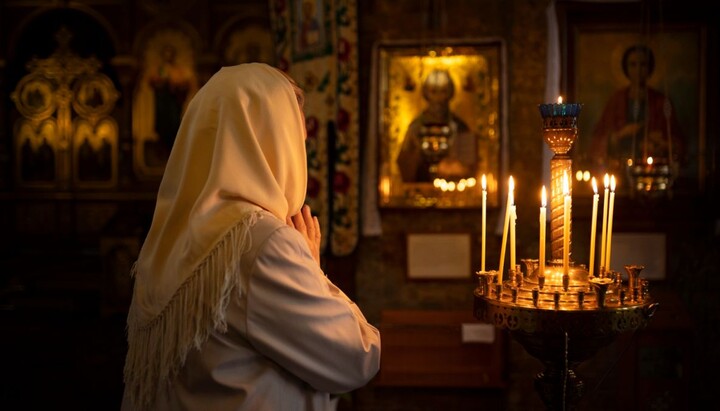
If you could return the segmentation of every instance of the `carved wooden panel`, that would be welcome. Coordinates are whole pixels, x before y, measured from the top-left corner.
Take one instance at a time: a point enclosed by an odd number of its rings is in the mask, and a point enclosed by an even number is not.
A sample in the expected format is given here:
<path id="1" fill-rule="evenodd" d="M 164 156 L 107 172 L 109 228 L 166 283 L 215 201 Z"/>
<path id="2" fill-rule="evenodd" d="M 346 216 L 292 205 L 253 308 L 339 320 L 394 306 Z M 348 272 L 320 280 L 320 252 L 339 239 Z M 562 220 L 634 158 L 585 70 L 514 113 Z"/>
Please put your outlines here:
<path id="1" fill-rule="evenodd" d="M 49 58 L 34 58 L 26 65 L 28 72 L 18 83 L 11 96 L 21 117 L 14 124 L 13 137 L 16 161 L 15 168 L 15 179 L 18 186 L 51 189 L 88 188 L 109 188 L 117 185 L 118 133 L 117 122 L 111 115 L 119 95 L 112 81 L 104 74 L 100 72 L 101 64 L 95 57 L 83 58 L 78 56 L 68 46 L 73 33 L 63 27 L 56 35 L 58 47 Z"/>

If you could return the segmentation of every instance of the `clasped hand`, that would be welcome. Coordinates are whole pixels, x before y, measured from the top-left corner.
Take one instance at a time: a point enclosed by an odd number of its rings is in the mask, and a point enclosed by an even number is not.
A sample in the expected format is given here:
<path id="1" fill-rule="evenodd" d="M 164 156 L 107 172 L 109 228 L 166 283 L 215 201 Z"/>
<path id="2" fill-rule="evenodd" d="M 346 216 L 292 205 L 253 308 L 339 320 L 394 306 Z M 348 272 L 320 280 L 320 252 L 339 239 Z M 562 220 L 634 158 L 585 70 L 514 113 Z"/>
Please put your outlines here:
<path id="1" fill-rule="evenodd" d="M 318 218 L 312 215 L 309 205 L 303 205 L 299 213 L 287 218 L 287 225 L 296 229 L 305 239 L 308 245 L 314 259 L 320 264 L 321 231 Z"/>

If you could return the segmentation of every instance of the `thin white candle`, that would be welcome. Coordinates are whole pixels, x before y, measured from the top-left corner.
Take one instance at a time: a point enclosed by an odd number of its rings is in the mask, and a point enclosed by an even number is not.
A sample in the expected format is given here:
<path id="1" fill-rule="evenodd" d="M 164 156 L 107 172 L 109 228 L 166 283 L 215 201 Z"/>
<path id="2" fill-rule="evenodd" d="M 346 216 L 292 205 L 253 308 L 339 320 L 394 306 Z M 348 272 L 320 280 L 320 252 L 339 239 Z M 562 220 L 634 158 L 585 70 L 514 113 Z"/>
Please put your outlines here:
<path id="1" fill-rule="evenodd" d="M 563 217 L 563 272 L 565 275 L 569 274 L 569 254 L 570 232 L 570 204 L 571 198 L 569 194 L 569 180 L 566 172 L 564 172 L 563 177 L 564 208 Z"/>
<path id="2" fill-rule="evenodd" d="M 591 181 L 594 193 L 593 198 L 592 216 L 591 223 L 590 253 L 589 264 L 589 278 L 593 278 L 594 270 L 595 243 L 596 236 L 597 214 L 599 197 L 596 179 L 593 177 Z"/>
<path id="3" fill-rule="evenodd" d="M 498 278 L 498 283 L 502 284 L 503 277 L 504 261 L 507 243 L 508 231 L 511 213 L 511 206 L 514 202 L 513 196 L 514 184 L 513 176 L 509 176 L 509 187 L 507 201 L 504 224 L 500 260 Z"/>
<path id="4" fill-rule="evenodd" d="M 607 219 L 609 195 L 609 186 L 610 182 L 609 175 L 606 173 L 604 177 L 604 194 L 603 217 L 600 250 L 600 261 L 599 259 L 600 268 L 605 267 L 605 261 L 607 238 Z"/>
<path id="5" fill-rule="evenodd" d="M 486 263 L 486 223 L 487 191 L 487 179 L 484 173 L 481 180 L 482 190 L 482 238 L 481 261 L 481 271 L 485 271 Z"/>
<path id="6" fill-rule="evenodd" d="M 616 181 L 614 175 L 611 177 L 610 188 L 611 192 L 610 193 L 608 221 L 607 241 L 606 250 L 606 259 L 605 266 L 608 270 L 610 269 L 611 255 L 612 233 L 613 219 L 614 201 L 615 195 Z"/>
<path id="7" fill-rule="evenodd" d="M 514 203 L 514 197 L 513 199 L 513 203 L 511 206 L 510 234 L 510 270 L 514 270 L 516 266 L 516 223 L 517 217 L 516 210 L 516 206 Z"/>
<path id="8" fill-rule="evenodd" d="M 541 202 L 539 222 L 540 233 L 539 248 L 539 276 L 544 276 L 545 266 L 545 254 L 546 232 L 546 211 L 547 195 L 545 186 L 543 184 L 541 192 Z"/>

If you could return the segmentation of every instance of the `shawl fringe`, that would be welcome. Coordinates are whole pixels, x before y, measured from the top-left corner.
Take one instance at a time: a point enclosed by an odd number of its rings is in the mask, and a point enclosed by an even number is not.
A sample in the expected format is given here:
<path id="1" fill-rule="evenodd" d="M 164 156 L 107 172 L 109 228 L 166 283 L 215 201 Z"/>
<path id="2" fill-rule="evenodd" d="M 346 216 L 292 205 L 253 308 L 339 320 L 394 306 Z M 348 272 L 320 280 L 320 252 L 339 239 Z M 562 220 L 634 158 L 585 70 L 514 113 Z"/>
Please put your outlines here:
<path id="1" fill-rule="evenodd" d="M 124 371 L 124 381 L 129 398 L 137 409 L 146 410 L 152 408 L 160 384 L 167 383 L 177 374 L 184 363 L 188 353 L 193 347 L 199 349 L 213 331 L 227 331 L 225 314 L 233 290 L 240 290 L 240 276 L 236 273 L 240 258 L 251 246 L 250 229 L 259 217 L 257 211 L 245 216 L 241 222 L 229 230 L 178 289 L 164 308 L 155 318 L 144 324 L 139 324 L 131 306 L 127 322 L 128 350 Z M 137 261 L 132 267 L 131 276 L 136 276 Z"/>

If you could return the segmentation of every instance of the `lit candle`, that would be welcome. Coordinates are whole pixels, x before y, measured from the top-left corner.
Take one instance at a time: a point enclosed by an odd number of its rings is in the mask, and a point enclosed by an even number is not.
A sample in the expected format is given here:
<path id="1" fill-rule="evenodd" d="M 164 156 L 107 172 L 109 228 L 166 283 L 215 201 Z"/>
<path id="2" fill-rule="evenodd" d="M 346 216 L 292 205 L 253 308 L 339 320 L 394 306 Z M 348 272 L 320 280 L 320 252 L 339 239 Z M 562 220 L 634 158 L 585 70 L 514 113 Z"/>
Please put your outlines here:
<path id="1" fill-rule="evenodd" d="M 606 254 L 606 259 L 605 266 L 608 270 L 610 269 L 611 255 L 612 234 L 613 216 L 614 203 L 616 182 L 614 175 L 611 177 L 610 186 L 611 191 L 610 193 L 608 225 L 607 237 Z"/>
<path id="2" fill-rule="evenodd" d="M 482 190 L 482 238 L 481 261 L 481 271 L 485 271 L 486 251 L 486 218 L 487 196 L 487 181 L 486 176 L 484 173 L 481 180 Z"/>
<path id="3" fill-rule="evenodd" d="M 565 275 L 569 274 L 569 254 L 570 232 L 570 216 L 571 198 L 569 192 L 569 182 L 567 172 L 564 172 L 563 177 L 564 208 L 563 215 L 563 272 Z"/>
<path id="4" fill-rule="evenodd" d="M 502 284 L 504 263 L 504 259 L 506 250 L 508 231 L 511 213 L 511 206 L 514 202 L 513 196 L 514 184 L 513 176 L 509 176 L 509 186 L 504 225 L 502 242 L 501 247 L 501 251 L 498 278 L 498 284 Z"/>
<path id="5" fill-rule="evenodd" d="M 382 199 L 383 203 L 387 203 L 389 202 L 390 192 L 390 180 L 388 176 L 383 176 L 381 179 L 381 187 Z"/>
<path id="6" fill-rule="evenodd" d="M 603 217 L 601 237 L 600 258 L 599 262 L 600 264 L 600 268 L 605 267 L 605 261 L 607 238 L 607 221 L 609 189 L 609 175 L 606 173 L 604 177 L 604 194 Z"/>
<path id="7" fill-rule="evenodd" d="M 596 179 L 593 177 L 591 182 L 594 192 L 593 199 L 593 203 L 591 225 L 590 253 L 589 266 L 589 278 L 593 278 L 594 268 L 595 243 L 596 235 L 596 231 L 597 221 L 596 223 L 598 205 L 599 197 Z"/>
<path id="8" fill-rule="evenodd" d="M 516 223 L 517 217 L 516 210 L 516 206 L 514 202 L 514 194 L 513 197 L 513 203 L 511 206 L 510 234 L 510 269 L 514 270 L 516 266 Z"/>
<path id="9" fill-rule="evenodd" d="M 544 120 L 544 127 L 556 127 L 563 124 L 568 125 L 562 118 L 576 118 L 579 114 L 581 110 L 581 105 L 576 103 L 563 103 L 562 96 L 558 96 L 557 103 L 540 104 L 539 107 L 541 115 Z"/>
<path id="10" fill-rule="evenodd" d="M 541 191 L 541 202 L 539 222 L 540 233 L 539 248 L 539 276 L 543 277 L 545 269 L 545 254 L 546 232 L 546 208 L 547 198 L 546 189 L 544 184 Z"/>

